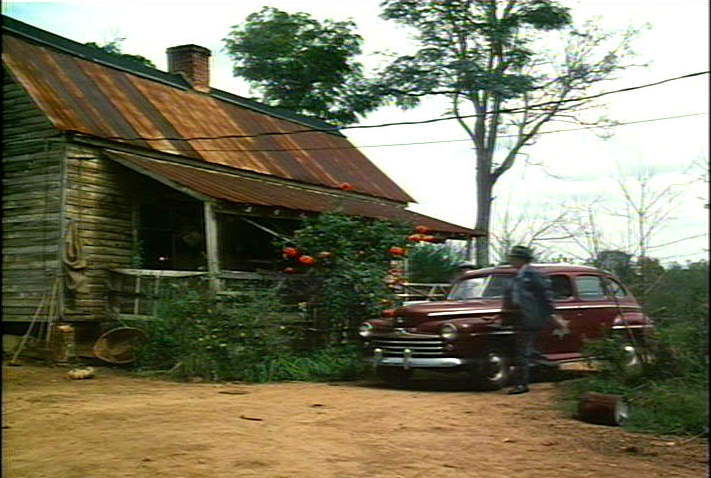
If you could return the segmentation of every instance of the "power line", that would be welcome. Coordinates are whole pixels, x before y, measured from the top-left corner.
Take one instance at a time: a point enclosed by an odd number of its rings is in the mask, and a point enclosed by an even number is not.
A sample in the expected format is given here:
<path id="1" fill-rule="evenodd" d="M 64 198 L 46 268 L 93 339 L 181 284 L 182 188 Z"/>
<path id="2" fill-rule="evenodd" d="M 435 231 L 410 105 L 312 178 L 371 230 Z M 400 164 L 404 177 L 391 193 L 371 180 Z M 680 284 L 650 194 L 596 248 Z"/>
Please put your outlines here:
<path id="1" fill-rule="evenodd" d="M 168 140 L 206 140 L 254 138 L 264 136 L 288 135 L 295 134 L 321 132 L 335 132 L 348 129 L 361 129 L 378 128 L 391 126 L 427 124 L 458 119 L 467 119 L 497 113 L 515 113 L 543 107 L 598 98 L 613 94 L 632 91 L 659 85 L 670 82 L 702 75 L 710 73 L 708 70 L 665 79 L 651 83 L 618 89 L 587 96 L 567 99 L 550 101 L 531 105 L 525 108 L 516 108 L 502 109 L 469 115 L 440 117 L 427 120 L 385 123 L 370 125 L 361 125 L 327 128 L 315 128 L 286 131 L 276 131 L 245 135 L 228 135 L 185 137 L 140 137 L 106 136 L 102 139 L 123 140 L 163 141 Z"/>
<path id="2" fill-rule="evenodd" d="M 696 252 L 683 254 L 679 254 L 667 256 L 659 258 L 653 258 L 659 261 L 666 261 L 683 258 L 695 256 L 703 254 L 704 250 Z M 698 259 L 699 261 L 704 260 L 708 261 L 708 250 L 705 250 L 706 256 Z"/>
<path id="3" fill-rule="evenodd" d="M 700 234 L 689 236 L 684 238 L 669 242 L 652 246 L 648 246 L 647 250 L 648 249 L 654 249 L 671 245 L 686 241 L 688 240 L 695 239 L 703 237 L 707 237 L 709 235 L 706 233 L 702 233 L 704 234 Z"/>
<path id="4" fill-rule="evenodd" d="M 395 143 L 380 144 L 356 146 L 356 145 L 307 148 L 254 148 L 250 149 L 234 148 L 171 148 L 170 151 L 225 151 L 246 153 L 265 152 L 317 151 L 346 150 L 354 149 L 373 148 L 407 146 L 435 144 L 463 142 L 471 142 L 470 138 L 459 139 Z M 703 115 L 709 115 L 708 111 L 690 114 L 680 115 L 616 123 L 605 127 L 614 127 L 658 121 L 677 119 Z M 540 135 L 547 134 L 603 128 L 603 126 L 587 126 L 585 127 L 560 129 L 556 130 L 544 131 L 537 133 Z M 517 137 L 517 135 L 500 135 L 499 138 Z"/>

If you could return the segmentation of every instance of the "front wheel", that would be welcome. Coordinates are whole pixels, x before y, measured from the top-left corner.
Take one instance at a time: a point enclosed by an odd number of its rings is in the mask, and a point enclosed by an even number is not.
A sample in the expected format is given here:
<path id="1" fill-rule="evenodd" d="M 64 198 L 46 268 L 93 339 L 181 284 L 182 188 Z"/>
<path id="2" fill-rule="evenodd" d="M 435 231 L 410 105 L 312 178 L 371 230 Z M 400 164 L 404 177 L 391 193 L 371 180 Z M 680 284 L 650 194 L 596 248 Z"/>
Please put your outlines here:
<path id="1" fill-rule="evenodd" d="M 472 378 L 477 388 L 488 390 L 497 390 L 502 388 L 509 382 L 511 375 L 511 361 L 508 355 L 499 347 L 490 347 L 483 356 L 479 366 L 474 369 Z"/>
<path id="2" fill-rule="evenodd" d="M 413 372 L 411 369 L 406 369 L 398 367 L 378 366 L 376 369 L 376 375 L 387 384 L 400 387 L 408 384 L 412 376 Z"/>

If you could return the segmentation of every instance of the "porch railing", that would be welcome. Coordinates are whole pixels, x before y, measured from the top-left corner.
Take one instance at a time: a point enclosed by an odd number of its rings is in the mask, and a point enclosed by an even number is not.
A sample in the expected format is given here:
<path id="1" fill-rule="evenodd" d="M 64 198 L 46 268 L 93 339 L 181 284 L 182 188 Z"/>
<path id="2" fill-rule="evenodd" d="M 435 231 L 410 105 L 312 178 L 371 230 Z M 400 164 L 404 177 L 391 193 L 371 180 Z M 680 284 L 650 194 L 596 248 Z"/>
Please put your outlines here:
<path id="1" fill-rule="evenodd" d="M 395 294 L 403 303 L 419 301 L 432 301 L 443 300 L 446 298 L 451 286 L 449 283 L 412 283 L 407 282 L 392 286 L 395 291 Z"/>

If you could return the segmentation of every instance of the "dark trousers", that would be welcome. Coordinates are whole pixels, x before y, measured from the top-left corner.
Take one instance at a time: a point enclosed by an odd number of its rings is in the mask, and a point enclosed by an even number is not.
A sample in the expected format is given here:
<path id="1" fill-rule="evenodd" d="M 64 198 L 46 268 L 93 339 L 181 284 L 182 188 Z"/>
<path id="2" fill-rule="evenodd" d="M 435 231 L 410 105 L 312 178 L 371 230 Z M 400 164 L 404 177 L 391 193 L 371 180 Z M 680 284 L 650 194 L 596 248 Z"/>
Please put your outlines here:
<path id="1" fill-rule="evenodd" d="M 512 364 L 515 368 L 512 382 L 514 386 L 522 385 L 527 386 L 529 382 L 531 361 L 535 356 L 539 355 L 535 348 L 535 342 L 539 332 L 538 330 L 524 330 L 518 329 L 515 334 L 514 351 L 512 359 Z"/>

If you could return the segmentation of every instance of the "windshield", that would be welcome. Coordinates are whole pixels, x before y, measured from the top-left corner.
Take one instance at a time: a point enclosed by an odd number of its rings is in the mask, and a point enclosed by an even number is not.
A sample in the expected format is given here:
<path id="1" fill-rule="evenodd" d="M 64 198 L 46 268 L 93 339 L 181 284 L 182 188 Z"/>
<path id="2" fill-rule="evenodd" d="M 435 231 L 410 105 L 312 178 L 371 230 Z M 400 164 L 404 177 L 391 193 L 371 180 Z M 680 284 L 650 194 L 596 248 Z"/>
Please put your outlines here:
<path id="1" fill-rule="evenodd" d="M 448 296 L 448 300 L 467 300 L 485 298 L 498 298 L 502 297 L 505 289 L 512 276 L 510 275 L 489 275 L 483 276 L 473 277 L 459 281 L 453 286 Z"/>

